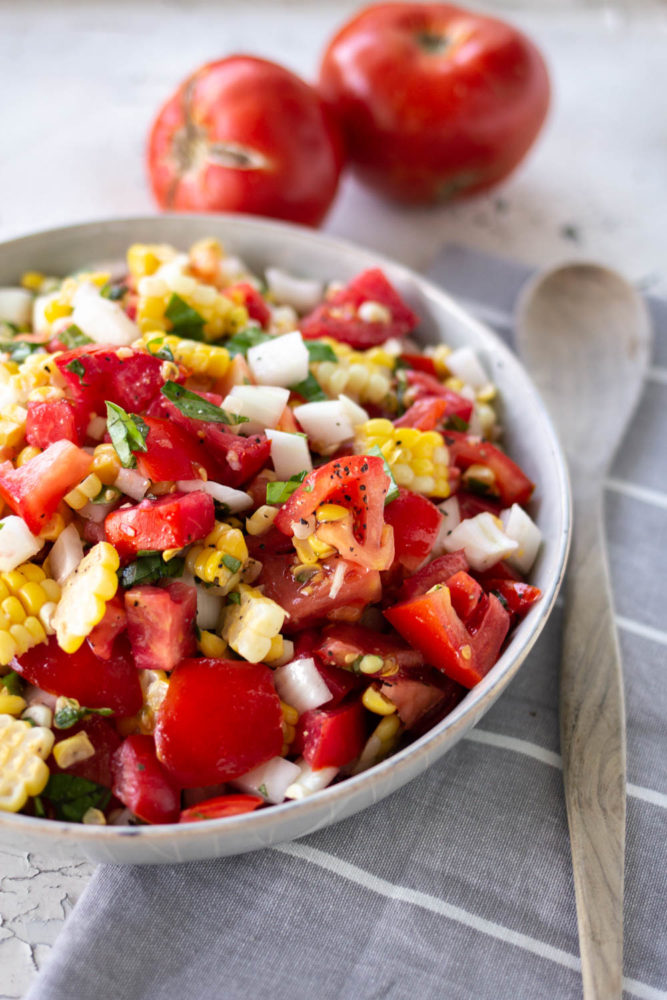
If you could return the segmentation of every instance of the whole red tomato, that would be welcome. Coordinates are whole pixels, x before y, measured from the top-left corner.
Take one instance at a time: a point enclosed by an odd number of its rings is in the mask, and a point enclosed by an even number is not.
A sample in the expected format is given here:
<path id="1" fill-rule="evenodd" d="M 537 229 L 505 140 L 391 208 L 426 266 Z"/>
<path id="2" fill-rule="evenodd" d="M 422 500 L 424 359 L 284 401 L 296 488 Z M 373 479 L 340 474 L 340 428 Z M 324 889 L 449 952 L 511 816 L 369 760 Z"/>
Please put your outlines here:
<path id="1" fill-rule="evenodd" d="M 521 160 L 537 136 L 549 104 L 549 82 L 545 65 L 537 48 L 517 30 L 497 20 L 445 4 L 378 4 L 362 11 L 339 31 L 325 52 L 320 74 L 320 92 L 343 126 L 349 156 L 364 179 L 384 193 L 405 202 L 422 203 L 446 200 L 486 188 L 506 176 Z"/>
<path id="2" fill-rule="evenodd" d="M 288 70 L 264 60 L 246 56 L 233 56 L 201 67 L 183 83 L 161 109 L 151 129 L 148 148 L 148 169 L 153 192 L 161 208 L 197 212 L 234 211 L 271 216 L 309 225 L 320 224 L 335 195 L 343 159 L 339 135 L 316 91 Z"/>

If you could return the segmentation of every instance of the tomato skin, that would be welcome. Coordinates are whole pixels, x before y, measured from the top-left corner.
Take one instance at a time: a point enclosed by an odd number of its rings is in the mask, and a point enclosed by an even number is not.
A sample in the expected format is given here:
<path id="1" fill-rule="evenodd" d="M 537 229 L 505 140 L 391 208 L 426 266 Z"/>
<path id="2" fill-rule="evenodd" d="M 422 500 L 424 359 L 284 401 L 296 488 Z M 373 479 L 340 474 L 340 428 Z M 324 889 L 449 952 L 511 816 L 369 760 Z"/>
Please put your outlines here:
<path id="1" fill-rule="evenodd" d="M 429 563 L 411 577 L 405 580 L 399 593 L 399 600 L 406 601 L 424 594 L 435 585 L 443 583 L 455 574 L 461 571 L 467 571 L 469 567 L 463 550 L 458 550 L 452 553 L 448 553 L 441 556 Z"/>
<path id="2" fill-rule="evenodd" d="M 90 470 L 93 457 L 72 443 L 64 440 L 52 444 L 41 453 L 15 469 L 11 462 L 3 462 L 0 466 L 0 494 L 12 510 L 23 518 L 33 534 L 39 534 L 67 492 L 83 480 Z"/>
<path id="3" fill-rule="evenodd" d="M 28 444 L 43 449 L 61 440 L 67 440 L 77 445 L 84 444 L 90 414 L 87 407 L 65 399 L 55 399 L 42 401 L 29 401 L 27 407 L 28 413 L 26 423 L 26 440 Z"/>
<path id="4" fill-rule="evenodd" d="M 357 700 L 337 707 L 316 709 L 303 713 L 297 725 L 296 741 L 306 762 L 315 770 L 327 767 L 342 767 L 354 760 L 362 751 L 366 738 L 366 724 L 365 713 L 361 702 Z"/>
<path id="5" fill-rule="evenodd" d="M 53 756 L 49 760 L 48 764 L 50 772 L 67 773 L 93 781 L 110 788 L 112 783 L 111 759 L 122 742 L 111 720 L 91 714 L 69 729 L 56 731 L 57 742 L 80 732 L 86 733 L 95 750 L 95 755 L 68 766 L 66 770 L 59 768 Z"/>
<path id="6" fill-rule="evenodd" d="M 198 787 L 232 780 L 280 753 L 282 745 L 282 712 L 270 669 L 264 665 L 210 658 L 182 660 L 172 673 L 167 694 L 157 714 L 155 737 L 158 757 L 177 782 L 184 787 Z"/>
<path id="7" fill-rule="evenodd" d="M 319 662 L 326 665 L 345 669 L 353 677 L 357 676 L 351 671 L 351 663 L 359 656 L 369 654 L 378 656 L 386 661 L 390 661 L 398 667 L 400 671 L 411 671 L 424 665 L 423 655 L 416 649 L 407 645 L 398 635 L 382 633 L 358 625 L 341 623 L 325 630 L 324 636 L 314 650 L 314 654 Z"/>
<path id="8" fill-rule="evenodd" d="M 184 81 L 159 112 L 153 124 L 148 143 L 147 164 L 152 191 L 160 208 L 178 211 L 215 212 L 228 211 L 263 215 L 314 226 L 321 222 L 335 196 L 342 163 L 341 141 L 335 124 L 316 91 L 291 72 L 269 61 L 248 56 L 237 55 L 204 65 Z"/>
<path id="9" fill-rule="evenodd" d="M 181 811 L 179 822 L 184 823 L 220 818 L 247 813 L 253 811 L 263 804 L 264 800 L 259 796 L 238 793 L 220 796 L 200 802 L 196 805 Z"/>
<path id="10" fill-rule="evenodd" d="M 119 357 L 117 351 L 95 345 L 88 345 L 61 353 L 54 361 L 75 400 L 83 401 L 102 415 L 106 414 L 104 404 L 107 399 L 131 412 L 143 412 L 156 396 L 164 382 L 161 372 L 162 363 L 160 359 L 138 350 Z M 79 374 L 67 367 L 77 360 L 83 367 L 85 373 Z M 124 347 L 123 352 L 130 350 Z"/>
<path id="11" fill-rule="evenodd" d="M 456 418 L 466 423 L 470 422 L 474 407 L 472 402 L 441 383 L 437 378 L 427 372 L 411 370 L 405 372 L 405 378 L 409 388 L 406 393 L 406 399 L 411 401 L 414 405 L 427 398 L 431 399 L 435 397 L 445 401 L 446 405 L 442 415 L 446 418 Z M 400 420 L 404 420 L 410 412 L 409 409 Z M 405 426 L 414 426 L 406 423 Z M 397 421 L 397 426 L 402 426 Z"/>
<path id="12" fill-rule="evenodd" d="M 395 560 L 409 572 L 414 572 L 422 565 L 430 553 L 438 535 L 442 519 L 441 513 L 431 501 L 419 494 L 401 487 L 398 496 L 384 508 L 385 523 L 392 525 L 394 534 Z"/>
<path id="13" fill-rule="evenodd" d="M 159 586 L 141 585 L 127 590 L 124 596 L 128 634 L 137 668 L 171 671 L 181 659 L 194 654 L 196 650 L 195 625 L 197 599 L 195 587 L 177 580 L 169 580 Z"/>
<path id="14" fill-rule="evenodd" d="M 517 464 L 498 448 L 484 439 L 456 431 L 446 431 L 444 436 L 449 452 L 451 462 L 463 471 L 473 464 L 485 465 L 493 472 L 497 489 L 503 506 L 510 506 L 514 503 L 524 504 L 528 502 L 534 489 L 534 484 L 524 473 Z"/>
<path id="15" fill-rule="evenodd" d="M 138 471 L 153 482 L 199 479 L 199 467 L 205 468 L 209 463 L 209 458 L 197 439 L 182 428 L 168 419 L 145 416 L 144 421 L 149 429 L 146 440 L 147 452 L 135 452 Z"/>
<path id="16" fill-rule="evenodd" d="M 364 271 L 301 320 L 299 327 L 305 339 L 318 339 L 324 337 L 332 337 L 357 349 L 364 349 L 383 343 L 389 338 L 405 336 L 418 325 L 418 318 L 405 302 L 380 269 L 375 268 Z M 391 317 L 389 321 L 367 321 L 358 316 L 358 308 L 366 301 L 378 302 L 389 310 Z"/>
<path id="17" fill-rule="evenodd" d="M 464 623 L 468 623 L 476 612 L 484 595 L 481 585 L 467 573 L 462 570 L 445 580 L 450 592 L 452 605 L 456 613 Z"/>
<path id="18" fill-rule="evenodd" d="M 108 707 L 121 716 L 135 715 L 141 708 L 143 700 L 137 672 L 126 637 L 121 637 L 116 641 L 112 655 L 104 660 L 97 657 L 86 642 L 73 654 L 64 653 L 58 645 L 55 636 L 50 636 L 47 642 L 33 647 L 12 661 L 13 669 L 32 684 L 50 693 L 77 699 L 84 707 L 97 708 Z"/>
<path id="19" fill-rule="evenodd" d="M 337 113 L 344 132 L 348 155 L 363 179 L 385 195 L 409 203 L 429 203 L 479 191 L 503 179 L 523 159 L 542 126 L 549 104 L 549 81 L 545 64 L 537 48 L 518 30 L 497 20 L 442 3 L 379 3 L 361 11 L 341 28 L 327 47 L 320 70 L 319 89 L 327 104 Z"/>
<path id="20" fill-rule="evenodd" d="M 121 559 L 132 559 L 141 551 L 162 551 L 173 548 L 181 548 L 206 536 L 213 528 L 215 519 L 213 498 L 202 490 L 185 494 L 175 493 L 166 495 L 156 500 L 143 500 L 138 504 L 120 508 L 108 514 L 104 523 L 106 538 L 117 550 Z"/>
<path id="21" fill-rule="evenodd" d="M 180 792 L 167 772 L 157 759 L 152 737 L 143 735 L 131 735 L 125 739 L 112 758 L 113 794 L 138 817 L 149 824 L 178 822 L 180 810 Z"/>
<path id="22" fill-rule="evenodd" d="M 114 642 L 117 636 L 126 629 L 127 619 L 122 597 L 117 593 L 111 600 L 107 602 L 105 613 L 103 618 L 88 636 L 86 640 L 95 655 L 101 659 L 109 659 L 112 654 Z"/>
<path id="23" fill-rule="evenodd" d="M 250 319 L 256 321 L 262 328 L 266 329 L 271 319 L 271 312 L 266 302 L 258 290 L 248 282 L 239 282 L 224 289 L 222 293 L 233 301 L 246 307 Z"/>
<path id="24" fill-rule="evenodd" d="M 506 603 L 508 611 L 516 618 L 521 618 L 542 595 L 540 589 L 518 580 L 486 578 L 484 585 L 488 593 L 496 592 L 502 596 Z"/>
<path id="25" fill-rule="evenodd" d="M 426 431 L 434 430 L 444 421 L 448 406 L 447 401 L 439 396 L 428 396 L 415 401 L 402 416 L 394 420 L 394 426 L 399 427 L 408 427 Z"/>

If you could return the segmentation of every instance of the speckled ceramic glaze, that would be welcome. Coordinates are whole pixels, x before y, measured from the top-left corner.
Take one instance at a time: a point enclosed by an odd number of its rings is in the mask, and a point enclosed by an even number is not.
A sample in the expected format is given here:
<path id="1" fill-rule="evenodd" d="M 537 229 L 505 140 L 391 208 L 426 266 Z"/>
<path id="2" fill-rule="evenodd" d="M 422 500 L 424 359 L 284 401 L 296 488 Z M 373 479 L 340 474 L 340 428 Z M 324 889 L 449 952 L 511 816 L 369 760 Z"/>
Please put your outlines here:
<path id="1" fill-rule="evenodd" d="M 500 392 L 500 412 L 508 450 L 538 485 L 530 509 L 544 536 L 544 545 L 530 580 L 543 590 L 543 598 L 518 626 L 498 663 L 445 719 L 417 741 L 371 769 L 301 801 L 291 802 L 242 816 L 182 825 L 123 827 L 96 827 L 0 813 L 0 846 L 12 851 L 33 850 L 60 857 L 115 863 L 172 863 L 246 852 L 303 836 L 343 819 L 389 795 L 430 766 L 478 722 L 509 683 L 537 639 L 551 611 L 564 571 L 571 527 L 569 489 L 565 462 L 552 426 L 536 390 L 514 355 L 490 332 L 437 287 L 403 267 L 362 248 L 294 226 L 242 216 L 168 216 L 122 219 L 66 227 L 24 237 L 0 244 L 0 286 L 16 283 L 23 270 L 37 270 L 50 274 L 65 274 L 96 262 L 121 260 L 132 242 L 167 242 L 184 249 L 197 238 L 214 235 L 258 272 L 271 263 L 299 275 L 344 282 L 366 267 L 381 266 L 421 318 L 420 338 L 424 343 L 442 340 L 455 346 L 468 344 L 475 349 Z"/>

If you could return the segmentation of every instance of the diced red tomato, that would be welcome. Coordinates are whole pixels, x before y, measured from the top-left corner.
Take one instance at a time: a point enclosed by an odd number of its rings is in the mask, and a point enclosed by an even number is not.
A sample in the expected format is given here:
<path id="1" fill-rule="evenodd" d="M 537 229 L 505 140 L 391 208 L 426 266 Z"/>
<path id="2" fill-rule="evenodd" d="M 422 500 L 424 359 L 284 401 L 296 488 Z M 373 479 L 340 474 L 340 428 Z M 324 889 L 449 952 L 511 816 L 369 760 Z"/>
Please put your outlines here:
<path id="1" fill-rule="evenodd" d="M 400 487 L 398 497 L 384 507 L 385 522 L 393 526 L 394 538 L 395 560 L 409 572 L 414 572 L 421 566 L 429 555 L 437 538 L 442 520 L 442 515 L 436 506 L 424 496 Z"/>
<path id="2" fill-rule="evenodd" d="M 95 655 L 102 659 L 109 659 L 112 654 L 115 639 L 126 628 L 127 618 L 122 598 L 119 594 L 107 602 L 105 613 L 103 618 L 87 637 L 87 641 Z"/>
<path id="3" fill-rule="evenodd" d="M 464 623 L 468 623 L 472 618 L 484 596 L 484 592 L 480 584 L 467 573 L 462 570 L 445 580 L 450 591 L 451 601 L 455 611 Z"/>
<path id="4" fill-rule="evenodd" d="M 364 682 L 363 678 L 350 670 L 342 668 L 317 658 L 314 660 L 317 669 L 331 694 L 331 699 L 324 704 L 328 708 L 334 707 L 344 700 L 350 692 L 361 687 Z"/>
<path id="5" fill-rule="evenodd" d="M 120 508 L 107 515 L 104 523 L 107 540 L 117 549 L 121 559 L 131 559 L 140 551 L 162 551 L 173 548 L 181 548 L 206 536 L 213 528 L 215 519 L 213 498 L 202 490 L 185 494 L 177 493 L 165 495 L 156 500 L 145 500 L 135 505 Z"/>
<path id="6" fill-rule="evenodd" d="M 185 787 L 197 787 L 232 780 L 280 753 L 283 741 L 281 705 L 274 688 L 272 673 L 266 665 L 210 658 L 182 660 L 172 673 L 166 697 L 158 711 L 155 738 L 158 756 L 175 780 Z"/>
<path id="7" fill-rule="evenodd" d="M 401 670 L 408 670 L 420 667 L 425 662 L 421 652 L 405 643 L 398 635 L 378 632 L 358 625 L 342 623 L 326 629 L 323 637 L 314 650 L 314 654 L 320 663 L 343 668 L 349 672 L 356 658 L 366 655 L 376 655 L 384 661 L 383 669 L 397 667 Z"/>
<path id="8" fill-rule="evenodd" d="M 495 479 L 495 484 L 503 506 L 510 506 L 514 503 L 525 504 L 529 500 L 535 485 L 512 460 L 495 446 L 483 439 L 455 431 L 446 431 L 445 438 L 452 463 L 464 471 L 471 465 L 476 464 L 485 466 L 493 472 Z"/>
<path id="9" fill-rule="evenodd" d="M 402 353 L 399 359 L 412 369 L 423 372 L 435 377 L 437 375 L 435 364 L 432 358 L 426 355 L 415 353 Z"/>
<path id="10" fill-rule="evenodd" d="M 247 309 L 249 318 L 256 321 L 261 327 L 266 328 L 271 318 L 271 312 L 266 302 L 258 290 L 248 282 L 239 282 L 224 289 L 223 294 L 239 305 L 244 305 Z"/>
<path id="11" fill-rule="evenodd" d="M 41 453 L 18 468 L 14 468 L 11 462 L 0 463 L 0 494 L 13 511 L 23 517 L 30 530 L 35 534 L 40 533 L 64 496 L 88 475 L 92 462 L 92 457 L 80 448 L 68 441 L 63 440 L 50 445 Z"/>
<path id="12" fill-rule="evenodd" d="M 317 339 L 329 336 L 360 350 L 384 343 L 388 338 L 405 336 L 417 326 L 418 318 L 405 302 L 380 269 L 370 269 L 361 273 L 345 287 L 321 304 L 300 322 L 300 328 L 305 339 Z M 378 303 L 388 309 L 391 317 L 388 321 L 364 321 L 358 314 L 359 306 L 368 301 Z"/>
<path id="13" fill-rule="evenodd" d="M 104 414 L 104 401 L 109 400 L 131 412 L 143 412 L 159 391 L 165 380 L 161 372 L 162 360 L 142 351 L 123 348 L 122 358 L 115 350 L 95 345 L 88 345 L 61 353 L 54 361 L 67 383 L 74 398 L 85 400 L 92 409 Z M 79 362 L 73 368 L 72 362 Z"/>
<path id="14" fill-rule="evenodd" d="M 259 796 L 238 793 L 220 796 L 203 801 L 191 807 L 181 811 L 179 822 L 184 823 L 220 818 L 247 813 L 253 811 L 263 804 L 263 799 Z"/>
<path id="15" fill-rule="evenodd" d="M 310 472 L 288 500 L 283 504 L 274 521 L 274 526 L 287 535 L 293 535 L 292 523 L 312 516 L 325 503 L 338 504 L 348 509 L 352 516 L 351 523 L 344 521 L 320 524 L 317 530 L 318 538 L 335 547 L 348 560 L 370 569 L 384 570 L 390 567 L 394 557 L 393 532 L 385 531 L 384 512 L 384 500 L 390 485 L 389 477 L 385 474 L 383 460 L 375 456 L 347 456 L 328 463 Z"/>
<path id="16" fill-rule="evenodd" d="M 297 727 L 297 739 L 302 747 L 302 754 L 307 763 L 315 770 L 327 767 L 343 767 L 360 755 L 366 740 L 366 725 L 365 712 L 360 701 L 356 700 L 336 707 L 316 709 L 306 712 L 300 717 Z"/>
<path id="17" fill-rule="evenodd" d="M 435 430 L 443 421 L 448 408 L 448 401 L 440 396 L 425 396 L 412 404 L 401 417 L 393 421 L 396 427 L 408 427 L 426 431 Z"/>
<path id="18" fill-rule="evenodd" d="M 410 729 L 425 715 L 445 699 L 446 695 L 439 687 L 405 677 L 388 678 L 379 686 L 380 693 L 390 700 L 396 706 L 399 717 L 405 726 Z"/>
<path id="19" fill-rule="evenodd" d="M 299 426 L 293 414 L 292 409 L 286 405 L 276 426 L 276 429 L 288 433 L 299 433 Z"/>
<path id="20" fill-rule="evenodd" d="M 425 398 L 437 397 L 445 400 L 447 404 L 446 417 L 455 417 L 467 423 L 469 422 L 474 408 L 472 402 L 441 383 L 435 376 L 423 371 L 407 370 L 404 375 L 409 387 L 408 397 L 413 403 Z"/>
<path id="21" fill-rule="evenodd" d="M 487 497 L 463 490 L 456 491 L 456 497 L 458 501 L 461 520 L 464 520 L 473 517 L 482 512 L 489 512 L 498 517 L 503 506 L 499 501 L 491 497 Z"/>
<path id="22" fill-rule="evenodd" d="M 146 439 L 147 453 L 137 452 L 136 457 L 138 470 L 144 476 L 154 482 L 200 479 L 199 468 L 207 469 L 210 462 L 209 456 L 197 438 L 169 419 L 147 416 L 143 418 L 148 428 L 148 434 Z"/>
<path id="23" fill-rule="evenodd" d="M 57 742 L 81 732 L 85 732 L 95 751 L 94 755 L 68 766 L 65 773 L 90 780 L 109 788 L 112 784 L 111 759 L 122 742 L 111 720 L 95 715 L 89 715 L 69 729 L 56 731 Z M 48 762 L 50 773 L 60 773 L 63 769 L 58 767 L 55 758 L 51 757 Z"/>
<path id="24" fill-rule="evenodd" d="M 54 635 L 50 636 L 46 643 L 40 643 L 12 661 L 13 669 L 31 683 L 50 693 L 77 699 L 84 707 L 97 708 L 108 707 L 121 716 L 130 716 L 136 714 L 142 706 L 142 695 L 138 677 L 127 639 L 121 636 L 115 643 L 113 653 L 108 659 L 101 659 L 96 656 L 88 644 L 84 643 L 76 652 L 69 654 L 60 649 Z"/>
<path id="25" fill-rule="evenodd" d="M 169 580 L 158 586 L 142 585 L 126 590 L 124 597 L 127 620 L 127 629 L 133 652 L 135 663 L 138 669 L 157 669 L 171 671 L 180 660 L 195 653 L 196 649 L 195 626 L 197 599 L 195 587 L 177 580 Z"/>
<path id="26" fill-rule="evenodd" d="M 493 589 L 489 587 L 489 581 L 498 580 L 522 581 L 522 576 L 515 568 L 511 566 L 506 561 L 501 560 L 483 572 L 472 571 L 474 576 L 481 583 L 485 590 Z"/>
<path id="27" fill-rule="evenodd" d="M 85 442 L 86 432 L 91 413 L 86 405 L 63 399 L 54 399 L 42 401 L 29 401 L 27 408 L 28 413 L 26 423 L 26 440 L 29 445 L 43 449 L 56 442 L 66 440 L 80 446 Z"/>
<path id="28" fill-rule="evenodd" d="M 497 599 L 492 595 L 480 625 L 474 632 L 468 630 L 454 610 L 448 586 L 443 587 L 412 599 L 385 611 L 385 616 L 408 641 L 422 652 L 426 660 L 454 680 L 466 687 L 473 687 L 491 668 L 509 628 L 509 616 Z"/>
<path id="29" fill-rule="evenodd" d="M 291 571 L 295 562 L 292 554 L 267 553 L 263 558 L 263 569 L 257 583 L 263 584 L 265 595 L 278 603 L 291 616 L 285 621 L 284 631 L 291 632 L 319 622 L 324 619 L 343 621 L 357 621 L 366 605 L 378 601 L 381 596 L 381 584 L 379 572 L 333 557 L 322 562 L 320 566 L 320 573 L 301 583 Z M 344 569 L 343 582 L 334 597 L 330 595 L 336 569 L 342 562 Z"/>
<path id="30" fill-rule="evenodd" d="M 463 550 L 458 550 L 452 553 L 448 553 L 441 556 L 429 563 L 411 577 L 404 581 L 398 597 L 402 601 L 406 601 L 425 593 L 435 585 L 444 583 L 448 578 L 460 571 L 467 571 L 469 567 Z"/>
<path id="31" fill-rule="evenodd" d="M 149 823 L 169 823 L 178 821 L 180 812 L 180 791 L 169 774 L 156 757 L 154 743 L 149 735 L 131 735 L 124 740 L 112 758 L 113 793 L 123 804 L 142 820 Z"/>
<path id="32" fill-rule="evenodd" d="M 504 579 L 486 579 L 484 585 L 487 592 L 500 595 L 512 615 L 520 618 L 528 611 L 533 604 L 542 597 L 540 589 L 520 581 Z"/>

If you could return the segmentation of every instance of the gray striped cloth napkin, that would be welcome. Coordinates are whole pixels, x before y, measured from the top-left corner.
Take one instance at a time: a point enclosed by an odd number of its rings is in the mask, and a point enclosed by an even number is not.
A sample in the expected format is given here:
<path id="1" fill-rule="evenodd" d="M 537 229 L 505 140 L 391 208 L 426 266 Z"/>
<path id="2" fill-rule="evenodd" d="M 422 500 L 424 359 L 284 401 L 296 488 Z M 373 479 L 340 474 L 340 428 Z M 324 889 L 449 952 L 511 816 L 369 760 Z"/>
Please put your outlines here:
<path id="1" fill-rule="evenodd" d="M 461 1000 L 523 1000 L 580 998 L 581 982 L 571 864 L 558 751 L 557 685 L 561 621 L 557 607 L 542 639 L 508 690 L 473 731 L 424 775 L 366 812 L 300 841 L 250 855 L 174 867 L 100 867 L 66 925 L 47 966 L 29 993 L 30 1000 L 181 1000 L 246 1000 L 269 997 L 273 1000 L 403 1000 L 407 998 Z M 625 996 L 667 1000 L 667 771 L 664 736 L 667 713 L 665 602 L 667 529 L 667 302 L 650 302 L 655 326 L 655 357 L 639 410 L 615 463 L 605 499 L 613 582 L 625 669 L 628 734 L 628 814 L 625 925 Z M 431 275 L 509 338 L 512 305 L 529 269 L 449 246 L 432 266 Z"/>

